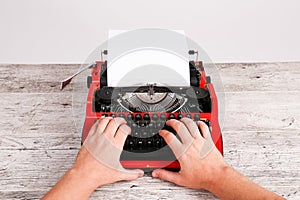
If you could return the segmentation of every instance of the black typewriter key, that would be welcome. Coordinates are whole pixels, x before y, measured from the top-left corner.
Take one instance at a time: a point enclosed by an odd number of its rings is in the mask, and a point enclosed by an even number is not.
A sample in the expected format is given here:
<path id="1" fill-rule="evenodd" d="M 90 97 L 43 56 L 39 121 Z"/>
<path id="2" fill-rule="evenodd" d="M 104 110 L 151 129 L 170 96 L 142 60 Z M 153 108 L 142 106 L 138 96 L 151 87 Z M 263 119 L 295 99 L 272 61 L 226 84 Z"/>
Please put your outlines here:
<path id="1" fill-rule="evenodd" d="M 195 114 L 194 116 L 194 120 L 197 121 L 201 120 L 200 119 L 200 115 L 199 114 Z"/>
<path id="2" fill-rule="evenodd" d="M 152 120 L 158 120 L 158 115 L 157 114 L 153 114 L 152 116 Z"/>
<path id="3" fill-rule="evenodd" d="M 162 127 L 163 129 L 163 123 L 159 122 L 156 123 L 156 127 L 159 131 Z"/>
<path id="4" fill-rule="evenodd" d="M 143 139 L 138 139 L 137 142 L 137 146 L 140 150 L 144 145 L 144 143 Z"/>
<path id="5" fill-rule="evenodd" d="M 149 138 L 146 142 L 147 147 L 153 147 L 153 141 L 150 139 Z"/>
<path id="6" fill-rule="evenodd" d="M 166 114 L 161 114 L 160 117 L 161 120 L 166 120 Z"/>
<path id="7" fill-rule="evenodd" d="M 138 131 L 134 131 L 133 134 L 134 137 L 138 137 L 139 138 L 140 137 L 140 133 Z"/>
<path id="8" fill-rule="evenodd" d="M 154 129 L 154 124 L 153 123 L 149 123 L 148 126 L 148 128 L 152 129 L 153 127 Z"/>
<path id="9" fill-rule="evenodd" d="M 154 143 L 154 144 L 156 148 L 160 148 L 161 144 L 160 140 L 158 139 L 156 139 Z"/>
<path id="10" fill-rule="evenodd" d="M 127 117 L 129 120 L 133 120 L 134 117 L 133 114 L 128 114 Z"/>
<path id="11" fill-rule="evenodd" d="M 140 127 L 145 127 L 146 126 L 146 122 L 142 120 L 143 121 L 138 121 L 139 128 Z"/>
<path id="12" fill-rule="evenodd" d="M 119 117 L 124 118 L 125 118 L 125 115 L 123 114 L 119 114 Z"/>
<path id="13" fill-rule="evenodd" d="M 191 119 L 191 115 L 190 114 L 186 114 L 185 118 L 186 117 Z"/>
<path id="14" fill-rule="evenodd" d="M 108 114 L 102 114 L 103 117 L 108 117 Z"/>
<path id="15" fill-rule="evenodd" d="M 110 112 L 110 106 L 108 105 L 106 106 L 105 107 L 105 112 Z"/>
<path id="16" fill-rule="evenodd" d="M 178 114 L 177 119 L 179 119 L 179 120 L 183 117 L 182 114 Z"/>
<path id="17" fill-rule="evenodd" d="M 149 114 L 144 114 L 144 120 L 150 120 L 150 118 Z"/>
<path id="18" fill-rule="evenodd" d="M 115 118 L 117 116 L 114 114 L 110 114 L 111 117 Z"/>
<path id="19" fill-rule="evenodd" d="M 149 136 L 147 131 L 143 131 L 142 136 L 142 138 L 147 138 Z"/>
<path id="20" fill-rule="evenodd" d="M 133 139 L 130 139 L 128 142 L 128 147 L 129 149 L 133 149 L 135 147 L 135 143 Z"/>
<path id="21" fill-rule="evenodd" d="M 161 138 L 157 138 L 155 142 L 155 147 L 157 148 L 161 148 L 163 145 L 163 139 Z"/>
<path id="22" fill-rule="evenodd" d="M 151 131 L 150 134 L 151 137 L 155 136 L 156 134 L 157 136 L 157 132 L 153 131 Z"/>
<path id="23" fill-rule="evenodd" d="M 169 119 L 175 119 L 175 115 L 174 114 L 170 114 L 169 117 Z"/>
<path id="24" fill-rule="evenodd" d="M 141 120 L 142 118 L 141 114 L 136 114 L 135 117 L 136 120 Z"/>

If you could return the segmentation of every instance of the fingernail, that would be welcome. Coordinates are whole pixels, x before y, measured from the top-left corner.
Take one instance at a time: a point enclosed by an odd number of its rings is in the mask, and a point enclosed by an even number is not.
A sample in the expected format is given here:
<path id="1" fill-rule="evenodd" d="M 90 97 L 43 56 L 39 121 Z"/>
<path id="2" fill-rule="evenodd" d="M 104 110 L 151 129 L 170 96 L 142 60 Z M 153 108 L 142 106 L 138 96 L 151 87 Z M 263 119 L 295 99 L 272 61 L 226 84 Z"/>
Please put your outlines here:
<path id="1" fill-rule="evenodd" d="M 157 178 L 158 177 L 158 173 L 155 171 L 152 172 L 152 177 Z"/>
<path id="2" fill-rule="evenodd" d="M 158 133 L 158 134 L 162 136 L 164 133 L 164 131 L 163 130 L 159 130 Z"/>
<path id="3" fill-rule="evenodd" d="M 144 175 L 144 171 L 141 170 L 139 173 L 139 176 L 142 177 Z"/>

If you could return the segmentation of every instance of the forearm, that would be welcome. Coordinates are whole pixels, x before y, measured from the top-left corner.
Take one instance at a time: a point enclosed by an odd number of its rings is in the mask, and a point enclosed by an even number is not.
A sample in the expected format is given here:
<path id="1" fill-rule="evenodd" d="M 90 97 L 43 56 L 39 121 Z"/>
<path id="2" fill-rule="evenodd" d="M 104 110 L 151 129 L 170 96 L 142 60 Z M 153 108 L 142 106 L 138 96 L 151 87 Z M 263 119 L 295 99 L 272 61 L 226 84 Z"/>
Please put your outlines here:
<path id="1" fill-rule="evenodd" d="M 276 194 L 261 187 L 250 180 L 232 168 L 232 167 L 226 166 L 220 170 L 219 175 L 215 176 L 217 179 L 212 180 L 212 182 L 207 189 L 221 199 L 229 200 L 238 199 L 250 200 L 255 199 L 284 199 L 284 198 Z"/>
<path id="2" fill-rule="evenodd" d="M 65 174 L 59 181 L 42 199 L 44 200 L 57 199 L 74 200 L 79 199 L 77 200 L 87 199 L 90 195 L 97 187 L 96 183 L 89 181 L 85 174 L 85 173 L 78 169 L 73 167 L 74 168 L 69 169 Z"/>

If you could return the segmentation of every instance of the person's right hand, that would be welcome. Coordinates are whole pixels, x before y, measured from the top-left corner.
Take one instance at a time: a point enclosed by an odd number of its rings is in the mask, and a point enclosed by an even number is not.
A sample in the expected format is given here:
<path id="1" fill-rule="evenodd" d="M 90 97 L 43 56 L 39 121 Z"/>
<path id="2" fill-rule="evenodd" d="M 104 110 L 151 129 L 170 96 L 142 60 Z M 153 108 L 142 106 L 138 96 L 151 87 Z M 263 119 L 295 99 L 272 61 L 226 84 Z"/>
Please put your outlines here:
<path id="1" fill-rule="evenodd" d="M 179 141 L 173 133 L 162 129 L 159 133 L 170 147 L 174 153 L 181 167 L 179 172 L 173 172 L 162 169 L 157 169 L 152 172 L 153 177 L 172 182 L 178 185 L 196 189 L 204 189 L 208 190 L 215 180 L 217 175 L 221 173 L 227 166 L 224 161 L 222 156 L 213 143 L 207 125 L 202 121 L 195 122 L 188 118 L 184 118 L 179 121 L 174 119 L 169 120 L 165 123 L 174 129 L 179 136 L 181 141 Z M 201 134 L 198 128 L 198 126 L 201 130 Z M 204 150 L 206 153 L 202 154 Z M 186 152 L 182 152 L 183 149 Z"/>

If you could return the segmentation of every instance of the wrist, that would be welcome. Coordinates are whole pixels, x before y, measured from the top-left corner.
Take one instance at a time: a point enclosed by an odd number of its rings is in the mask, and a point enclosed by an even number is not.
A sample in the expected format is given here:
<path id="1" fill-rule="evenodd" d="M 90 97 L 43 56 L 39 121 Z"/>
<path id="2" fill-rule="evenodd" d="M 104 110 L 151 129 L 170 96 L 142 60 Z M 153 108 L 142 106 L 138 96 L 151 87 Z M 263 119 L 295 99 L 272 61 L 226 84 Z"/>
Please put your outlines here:
<path id="1" fill-rule="evenodd" d="M 217 167 L 211 168 L 211 174 L 209 175 L 209 179 L 208 179 L 204 189 L 209 191 L 213 193 L 217 190 L 219 191 L 223 184 L 224 180 L 228 175 L 229 174 L 231 173 L 232 167 L 231 167 L 225 163 L 223 163 Z"/>
<path id="2" fill-rule="evenodd" d="M 84 187 L 88 190 L 93 191 L 98 187 L 101 186 L 101 185 L 97 179 L 97 176 L 91 171 L 90 171 L 83 167 L 75 164 L 66 172 L 70 174 L 70 176 L 79 181 L 80 185 Z"/>

